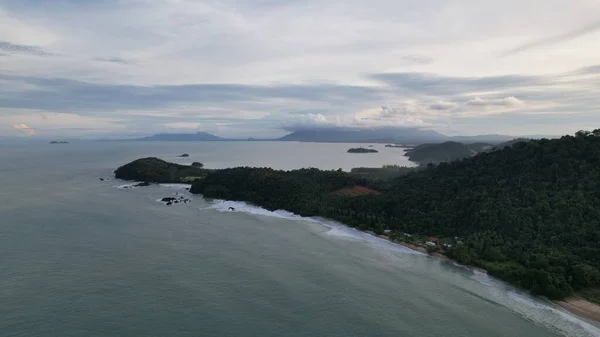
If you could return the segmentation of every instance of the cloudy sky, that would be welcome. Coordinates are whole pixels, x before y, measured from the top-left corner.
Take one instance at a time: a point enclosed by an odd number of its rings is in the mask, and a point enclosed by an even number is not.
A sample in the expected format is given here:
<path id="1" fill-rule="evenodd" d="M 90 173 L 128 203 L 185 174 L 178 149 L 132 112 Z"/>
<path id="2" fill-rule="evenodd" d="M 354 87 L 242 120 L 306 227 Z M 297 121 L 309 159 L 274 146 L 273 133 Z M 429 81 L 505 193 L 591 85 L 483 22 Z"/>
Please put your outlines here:
<path id="1" fill-rule="evenodd" d="M 561 134 L 600 127 L 600 0 L 459 0 L 243 0 L 0 0 L 0 136 L 26 136 L 120 137 L 154 133 L 207 131 L 223 136 L 278 136 L 297 129 L 319 126 L 362 127 L 387 126 L 431 128 L 446 134 Z"/>

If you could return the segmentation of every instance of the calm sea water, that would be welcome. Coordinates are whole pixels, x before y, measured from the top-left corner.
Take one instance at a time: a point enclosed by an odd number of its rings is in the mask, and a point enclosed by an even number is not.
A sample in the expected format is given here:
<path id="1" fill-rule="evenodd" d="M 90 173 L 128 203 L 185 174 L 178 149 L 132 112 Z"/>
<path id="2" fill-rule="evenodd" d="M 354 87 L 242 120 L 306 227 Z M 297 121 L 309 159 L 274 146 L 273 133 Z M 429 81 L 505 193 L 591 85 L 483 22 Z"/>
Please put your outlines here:
<path id="1" fill-rule="evenodd" d="M 213 168 L 244 165 L 283 168 L 317 167 L 331 169 L 408 163 L 400 150 L 376 146 L 382 153 L 362 155 L 344 153 L 351 144 L 269 143 L 179 143 L 91 142 L 62 145 L 34 144 L 0 145 L 0 336 L 477 336 L 599 336 L 600 330 L 544 302 L 521 293 L 485 275 L 408 250 L 334 223 L 299 218 L 285 212 L 269 212 L 240 203 L 204 201 L 201 196 L 192 196 L 193 203 L 168 207 L 155 200 L 178 193 L 187 193 L 181 187 L 168 186 L 127 189 L 116 188 L 123 183 L 113 179 L 102 182 L 98 177 L 111 177 L 113 169 L 138 157 L 153 156 L 184 163 L 200 161 Z M 191 158 L 176 158 L 180 153 L 189 153 Z M 235 205 L 237 212 L 226 212 L 228 206 Z"/>

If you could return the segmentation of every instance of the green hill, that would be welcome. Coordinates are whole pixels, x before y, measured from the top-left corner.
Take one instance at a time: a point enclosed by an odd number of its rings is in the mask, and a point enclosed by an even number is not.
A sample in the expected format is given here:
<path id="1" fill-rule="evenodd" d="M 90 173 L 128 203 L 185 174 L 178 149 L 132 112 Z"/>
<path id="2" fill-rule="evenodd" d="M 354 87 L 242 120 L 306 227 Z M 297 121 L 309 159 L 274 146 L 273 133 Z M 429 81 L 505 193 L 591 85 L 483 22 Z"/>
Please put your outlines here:
<path id="1" fill-rule="evenodd" d="M 171 163 L 165 161 L 157 158 L 150 157 L 139 159 L 118 168 L 115 172 L 115 178 L 126 180 L 143 181 L 153 183 L 174 183 L 187 182 L 205 176 L 208 171 L 199 167 L 193 166 L 189 166 Z"/>
<path id="2" fill-rule="evenodd" d="M 460 262 L 486 268 L 490 274 L 534 293 L 557 299 L 582 290 L 584 294 L 597 293 L 587 290 L 600 288 L 600 130 L 552 140 L 533 140 L 458 161 L 433 166 L 401 176 L 381 185 L 372 180 L 342 172 L 313 170 L 281 171 L 266 169 L 244 168 L 211 171 L 205 178 L 194 183 L 191 191 L 210 197 L 246 201 L 271 209 L 284 209 L 306 216 L 325 216 L 364 230 L 371 230 L 380 233 L 387 229 L 394 233 L 408 232 L 417 235 L 438 236 L 440 240 L 453 243 L 452 247 L 446 249 L 446 254 Z M 339 188 L 363 185 L 381 193 L 348 197 L 332 192 Z"/>
<path id="3" fill-rule="evenodd" d="M 424 164 L 432 163 L 437 164 L 443 162 L 448 162 L 465 158 L 468 158 L 482 152 L 488 151 L 494 148 L 493 144 L 484 143 L 477 143 L 467 144 L 451 141 L 437 144 L 422 144 L 406 151 L 405 156 L 409 157 L 409 160 L 417 163 Z"/>

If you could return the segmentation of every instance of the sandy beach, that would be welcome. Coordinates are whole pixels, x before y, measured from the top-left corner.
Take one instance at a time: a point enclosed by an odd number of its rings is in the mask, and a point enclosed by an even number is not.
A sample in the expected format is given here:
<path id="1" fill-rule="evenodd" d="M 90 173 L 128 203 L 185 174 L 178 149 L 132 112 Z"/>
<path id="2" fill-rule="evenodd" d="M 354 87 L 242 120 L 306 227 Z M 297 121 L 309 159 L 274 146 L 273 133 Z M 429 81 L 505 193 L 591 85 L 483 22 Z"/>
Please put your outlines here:
<path id="1" fill-rule="evenodd" d="M 562 301 L 553 301 L 553 302 L 571 313 L 584 319 L 594 325 L 600 328 L 600 305 L 586 300 L 580 297 L 575 296 L 571 296 Z M 399 244 L 410 249 L 444 260 L 453 260 L 443 254 L 438 252 L 430 253 L 423 247 L 403 242 L 391 240 L 387 235 L 376 235 L 371 232 L 367 232 L 370 234 L 389 241 L 396 244 Z M 487 274 L 487 270 L 478 267 L 467 265 L 463 265 L 468 268 L 483 273 Z"/>
<path id="2" fill-rule="evenodd" d="M 570 312 L 578 316 L 585 318 L 596 326 L 600 328 L 600 305 L 586 300 L 579 297 L 573 296 L 567 298 L 563 301 L 554 301 L 554 303 L 560 306 Z"/>

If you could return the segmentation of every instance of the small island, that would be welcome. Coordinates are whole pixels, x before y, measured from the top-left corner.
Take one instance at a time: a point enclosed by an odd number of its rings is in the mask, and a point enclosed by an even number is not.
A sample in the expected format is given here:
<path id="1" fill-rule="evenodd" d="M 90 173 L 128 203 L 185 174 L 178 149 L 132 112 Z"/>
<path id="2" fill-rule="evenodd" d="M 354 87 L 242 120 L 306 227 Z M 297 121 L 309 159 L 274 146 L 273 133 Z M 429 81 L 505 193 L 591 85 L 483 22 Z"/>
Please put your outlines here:
<path id="1" fill-rule="evenodd" d="M 194 162 L 190 165 L 193 167 L 202 168 L 204 167 L 204 164 L 199 162 Z"/>
<path id="2" fill-rule="evenodd" d="M 52 141 L 48 144 L 69 144 L 69 142 L 65 141 Z"/>
<path id="3" fill-rule="evenodd" d="M 402 145 L 390 144 L 386 144 L 385 147 L 388 148 L 404 148 L 406 147 Z"/>
<path id="4" fill-rule="evenodd" d="M 362 148 L 362 147 L 360 148 L 352 148 L 347 151 L 349 153 L 378 153 L 379 151 L 375 149 Z"/>
<path id="5" fill-rule="evenodd" d="M 183 158 L 188 157 L 190 156 L 190 155 L 186 153 L 179 155 L 179 157 L 185 157 Z"/>

